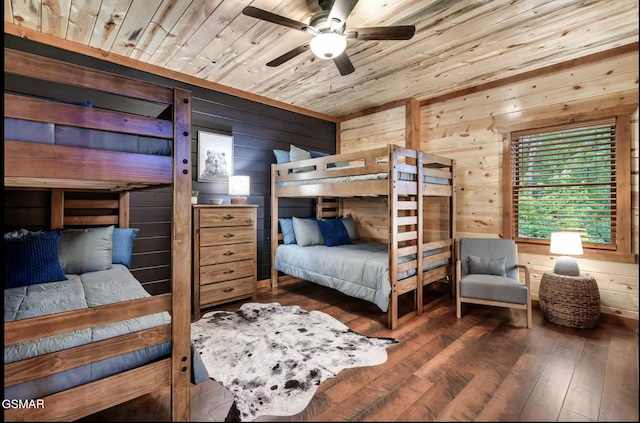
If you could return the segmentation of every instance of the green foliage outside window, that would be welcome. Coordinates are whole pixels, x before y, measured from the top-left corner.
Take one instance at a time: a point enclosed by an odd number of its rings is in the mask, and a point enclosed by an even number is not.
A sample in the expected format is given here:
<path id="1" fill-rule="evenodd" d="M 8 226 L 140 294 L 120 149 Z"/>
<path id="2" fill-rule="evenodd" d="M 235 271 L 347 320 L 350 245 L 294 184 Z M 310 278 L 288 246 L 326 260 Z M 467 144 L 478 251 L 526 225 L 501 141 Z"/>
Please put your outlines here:
<path id="1" fill-rule="evenodd" d="M 550 240 L 551 232 L 563 230 L 576 230 L 582 233 L 583 242 L 602 244 L 612 244 L 615 239 L 615 204 L 616 194 L 615 171 L 615 124 L 601 122 L 595 126 L 520 136 L 512 140 L 512 156 L 515 179 L 513 190 L 515 205 L 514 213 L 517 238 Z"/>

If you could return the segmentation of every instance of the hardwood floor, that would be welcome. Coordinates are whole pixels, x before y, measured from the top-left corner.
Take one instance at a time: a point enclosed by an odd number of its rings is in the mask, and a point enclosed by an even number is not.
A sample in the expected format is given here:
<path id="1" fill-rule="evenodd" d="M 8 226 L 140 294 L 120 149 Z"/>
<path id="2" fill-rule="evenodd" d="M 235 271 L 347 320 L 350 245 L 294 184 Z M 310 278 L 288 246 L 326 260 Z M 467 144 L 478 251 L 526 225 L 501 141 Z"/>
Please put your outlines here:
<path id="1" fill-rule="evenodd" d="M 526 329 L 525 311 L 466 305 L 461 319 L 456 319 L 454 299 L 436 302 L 427 312 L 394 331 L 385 328 L 386 316 L 375 305 L 343 295 L 336 291 L 306 282 L 298 282 L 273 290 L 265 290 L 259 294 L 258 302 L 278 302 L 284 305 L 296 304 L 307 310 L 316 309 L 332 315 L 359 333 L 372 336 L 390 336 L 400 339 L 400 344 L 388 348 L 389 358 L 383 365 L 343 370 L 337 377 L 322 383 L 308 407 L 298 415 L 282 417 L 262 416 L 255 421 L 628 421 L 637 422 L 639 417 L 638 330 L 599 321 L 595 329 L 571 329 L 548 322 L 539 309 L 534 309 L 532 329 Z M 170 421 L 168 405 L 169 390 L 165 389 L 88 417 L 82 421 Z M 191 421 L 223 421 L 232 402 L 230 393 L 213 380 L 192 386 Z M 241 304 L 235 303 L 220 308 L 234 312 Z"/>

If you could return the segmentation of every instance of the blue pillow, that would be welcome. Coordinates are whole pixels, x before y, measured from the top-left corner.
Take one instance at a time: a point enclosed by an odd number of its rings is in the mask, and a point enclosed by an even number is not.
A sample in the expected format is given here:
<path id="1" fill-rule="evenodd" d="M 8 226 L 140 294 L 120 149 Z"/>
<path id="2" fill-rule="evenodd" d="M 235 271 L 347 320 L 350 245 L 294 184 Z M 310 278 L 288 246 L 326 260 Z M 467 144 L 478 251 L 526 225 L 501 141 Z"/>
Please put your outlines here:
<path id="1" fill-rule="evenodd" d="M 318 221 L 318 226 L 324 240 L 324 244 L 329 247 L 341 245 L 347 245 L 352 243 L 348 233 L 340 217 L 335 219 L 324 219 Z"/>
<path id="2" fill-rule="evenodd" d="M 128 268 L 130 268 L 131 257 L 134 240 L 140 229 L 134 228 L 114 228 L 112 244 L 112 263 L 125 265 Z"/>
<path id="3" fill-rule="evenodd" d="M 311 158 L 325 157 L 331 155 L 327 153 L 325 153 L 314 151 L 309 151 Z M 336 164 L 334 163 L 329 163 L 327 166 L 327 168 L 331 168 L 336 167 Z"/>
<path id="4" fill-rule="evenodd" d="M 289 151 L 274 149 L 273 152 L 275 156 L 277 164 L 280 164 L 289 163 L 290 161 Z"/>
<path id="5" fill-rule="evenodd" d="M 281 231 L 283 238 L 283 244 L 296 244 L 296 240 L 294 231 L 293 226 L 292 218 L 279 218 L 278 220 L 280 225 Z"/>
<path id="6" fill-rule="evenodd" d="M 58 258 L 58 244 L 61 235 L 59 231 L 53 231 L 13 238 L 4 238 L 5 288 L 12 288 L 50 282 L 68 280 Z"/>

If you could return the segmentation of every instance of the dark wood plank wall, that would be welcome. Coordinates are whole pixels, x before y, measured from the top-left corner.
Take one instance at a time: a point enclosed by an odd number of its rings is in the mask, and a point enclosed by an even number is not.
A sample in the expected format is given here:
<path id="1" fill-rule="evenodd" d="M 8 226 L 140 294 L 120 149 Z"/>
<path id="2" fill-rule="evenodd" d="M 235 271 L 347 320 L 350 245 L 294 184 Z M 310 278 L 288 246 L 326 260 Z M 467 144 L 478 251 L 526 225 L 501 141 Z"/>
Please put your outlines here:
<path id="1" fill-rule="evenodd" d="M 196 182 L 198 131 L 216 132 L 234 135 L 234 173 L 251 176 L 251 192 L 248 202 L 258 205 L 258 279 L 268 279 L 270 275 L 270 236 L 271 224 L 270 201 L 270 165 L 276 161 L 272 149 L 288 150 L 291 143 L 302 148 L 330 153 L 335 153 L 335 124 L 330 122 L 183 83 L 162 77 L 5 34 L 4 39 L 6 47 L 73 63 L 170 87 L 179 87 L 192 91 L 192 139 L 193 187 L 200 191 L 199 203 L 207 203 L 211 197 L 223 197 L 228 204 L 227 184 Z M 157 188 L 132 193 L 130 226 L 141 228 L 133 247 L 132 272 L 152 294 L 169 291 L 170 265 L 170 248 L 171 196 L 169 188 Z M 46 193 L 19 191 L 15 192 L 5 191 L 5 229 L 20 227 L 48 227 L 48 198 Z M 306 217 L 315 215 L 315 203 L 311 200 L 291 200 L 281 202 L 281 215 Z M 27 93 L 53 97 L 63 95 L 67 100 L 86 101 L 86 95 L 80 92 L 70 93 L 46 85 L 25 87 Z M 157 110 L 137 110 L 135 102 L 117 106 L 140 114 L 157 115 Z M 110 108 L 108 99 L 100 98 L 94 101 L 94 107 Z M 25 219 L 24 209 L 36 220 Z"/>

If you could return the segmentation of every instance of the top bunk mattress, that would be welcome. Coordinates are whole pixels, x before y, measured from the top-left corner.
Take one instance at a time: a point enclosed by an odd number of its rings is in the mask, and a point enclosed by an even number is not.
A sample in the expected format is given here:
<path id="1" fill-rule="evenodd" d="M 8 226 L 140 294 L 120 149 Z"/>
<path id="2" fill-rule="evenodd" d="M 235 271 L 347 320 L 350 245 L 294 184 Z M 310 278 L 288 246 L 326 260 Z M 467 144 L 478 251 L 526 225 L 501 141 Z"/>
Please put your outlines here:
<path id="1" fill-rule="evenodd" d="M 350 182 L 378 180 L 387 180 L 390 175 L 386 172 L 379 173 L 333 177 L 313 179 L 277 182 L 276 185 L 285 187 L 290 186 L 310 185 L 319 184 L 332 184 Z M 423 182 L 426 183 L 441 185 L 451 185 L 451 180 L 446 178 L 442 178 L 425 175 L 423 177 Z M 399 178 L 400 180 L 411 181 L 413 175 L 408 173 L 400 172 Z"/>

